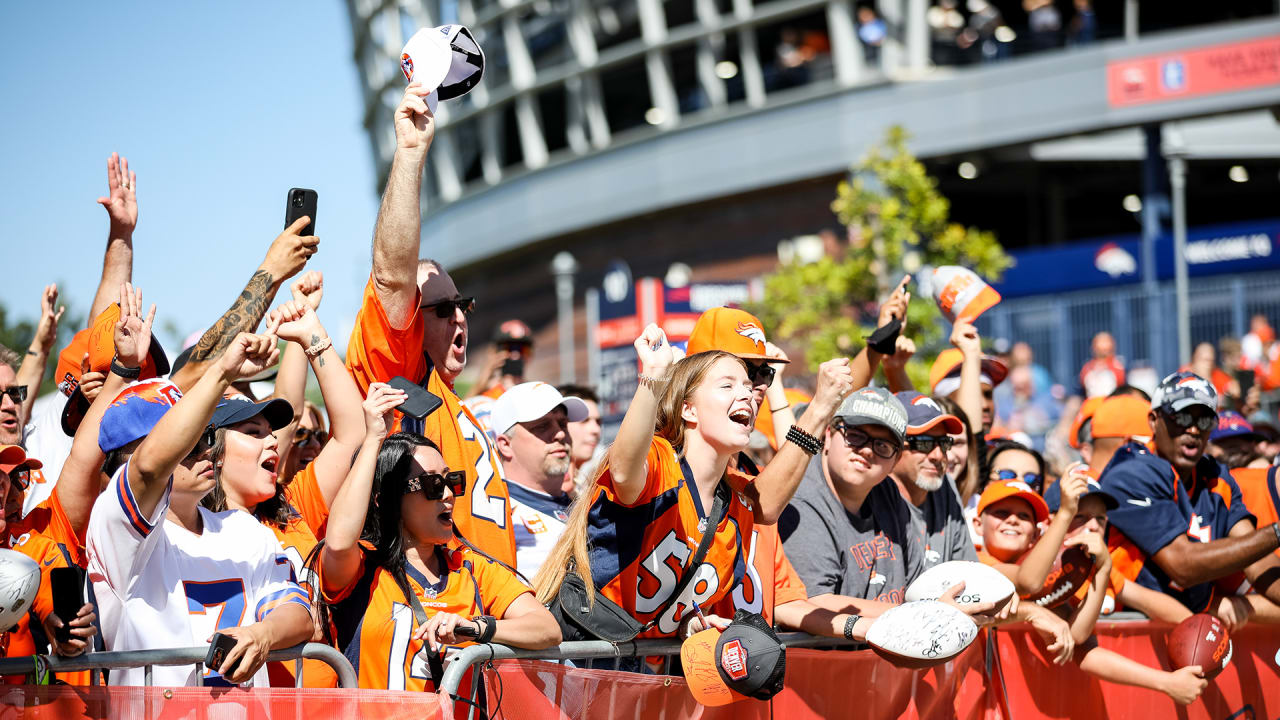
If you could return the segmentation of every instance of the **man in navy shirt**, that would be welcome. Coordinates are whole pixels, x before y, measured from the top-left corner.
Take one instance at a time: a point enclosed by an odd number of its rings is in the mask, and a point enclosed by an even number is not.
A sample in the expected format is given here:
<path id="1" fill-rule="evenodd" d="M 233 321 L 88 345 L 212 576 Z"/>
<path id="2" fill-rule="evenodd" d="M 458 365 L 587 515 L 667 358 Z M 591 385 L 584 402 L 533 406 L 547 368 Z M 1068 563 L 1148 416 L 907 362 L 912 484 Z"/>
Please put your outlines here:
<path id="1" fill-rule="evenodd" d="M 1189 372 L 1177 372 L 1163 379 L 1154 394 L 1150 419 L 1154 432 L 1152 449 L 1134 442 L 1121 447 L 1100 476 L 1103 487 L 1119 501 L 1119 507 L 1111 512 L 1111 548 L 1124 550 L 1116 568 L 1138 584 L 1170 594 L 1194 612 L 1207 611 L 1214 601 L 1215 580 L 1243 571 L 1256 590 L 1275 602 L 1280 601 L 1280 561 L 1271 553 L 1280 546 L 1280 528 L 1274 524 L 1255 530 L 1255 518 L 1244 505 L 1239 488 L 1224 466 L 1204 454 L 1211 430 L 1216 424 L 1217 394 L 1208 382 Z"/>

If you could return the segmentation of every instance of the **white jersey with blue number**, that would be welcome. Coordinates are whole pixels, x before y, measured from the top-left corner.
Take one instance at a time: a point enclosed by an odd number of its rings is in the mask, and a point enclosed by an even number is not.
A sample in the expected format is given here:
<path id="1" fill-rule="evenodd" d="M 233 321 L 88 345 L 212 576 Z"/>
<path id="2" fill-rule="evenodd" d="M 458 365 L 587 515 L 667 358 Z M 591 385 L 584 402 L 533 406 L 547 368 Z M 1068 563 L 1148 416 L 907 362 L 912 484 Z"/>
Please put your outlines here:
<path id="1" fill-rule="evenodd" d="M 511 503 L 511 514 L 516 546 L 517 571 L 530 581 L 544 562 L 564 530 L 572 500 L 568 495 L 552 496 L 525 487 L 511 481 L 506 481 Z"/>

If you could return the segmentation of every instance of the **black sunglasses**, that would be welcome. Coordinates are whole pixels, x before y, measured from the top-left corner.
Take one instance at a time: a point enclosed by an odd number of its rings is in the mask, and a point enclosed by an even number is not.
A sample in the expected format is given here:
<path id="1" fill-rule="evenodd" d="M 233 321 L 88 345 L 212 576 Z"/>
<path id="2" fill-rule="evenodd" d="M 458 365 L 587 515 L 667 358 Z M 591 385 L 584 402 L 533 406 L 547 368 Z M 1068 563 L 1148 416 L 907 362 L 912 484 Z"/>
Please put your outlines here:
<path id="1" fill-rule="evenodd" d="M 924 454 L 930 453 L 936 447 L 941 449 L 944 453 L 948 452 L 954 446 L 955 439 L 947 435 L 940 436 L 920 436 L 908 437 L 906 441 L 906 446 L 912 451 Z"/>
<path id="2" fill-rule="evenodd" d="M 891 440 L 875 437 L 862 430 L 839 423 L 833 428 L 842 435 L 846 444 L 850 449 L 859 450 L 870 445 L 874 454 L 884 459 L 891 459 L 899 450 L 899 446 Z"/>
<path id="3" fill-rule="evenodd" d="M 427 500 L 443 500 L 445 486 L 449 487 L 455 497 L 462 497 L 465 493 L 465 471 L 448 471 L 444 473 L 425 473 L 418 476 L 410 477 L 407 481 L 404 494 L 421 491 Z"/>
<path id="4" fill-rule="evenodd" d="M 461 298 L 450 300 L 445 300 L 428 305 L 424 305 L 422 309 L 433 309 L 435 314 L 438 318 L 445 319 L 452 317 L 456 311 L 460 309 L 466 315 L 470 315 L 475 309 L 475 297 L 461 297 Z"/>
<path id="5" fill-rule="evenodd" d="M 1217 419 L 1215 415 L 1197 415 L 1188 411 L 1183 411 L 1171 413 L 1163 410 L 1159 413 L 1170 422 L 1180 429 L 1184 431 L 1188 429 L 1193 425 L 1202 431 L 1208 431 L 1217 423 Z"/>
<path id="6" fill-rule="evenodd" d="M 25 466 L 11 470 L 8 474 L 11 484 L 17 487 L 19 490 L 26 491 L 29 485 L 30 475 L 30 469 Z"/>
<path id="7" fill-rule="evenodd" d="M 328 439 L 328 435 L 326 431 L 317 429 L 303 428 L 300 427 L 295 430 L 293 441 L 294 446 L 304 446 L 313 440 L 320 445 L 324 445 Z"/>
<path id="8" fill-rule="evenodd" d="M 766 362 L 756 362 L 758 363 L 747 362 L 747 372 L 748 378 L 752 386 L 763 385 L 770 386 L 776 374 L 776 369 Z"/>
<path id="9" fill-rule="evenodd" d="M 8 396 L 10 400 L 16 404 L 22 404 L 26 399 L 28 395 L 28 386 L 24 385 L 15 385 L 0 391 L 0 395 Z"/>
<path id="10" fill-rule="evenodd" d="M 216 441 L 216 429 L 212 426 L 206 426 L 197 442 L 187 456 L 189 458 L 195 458 L 212 448 Z"/>

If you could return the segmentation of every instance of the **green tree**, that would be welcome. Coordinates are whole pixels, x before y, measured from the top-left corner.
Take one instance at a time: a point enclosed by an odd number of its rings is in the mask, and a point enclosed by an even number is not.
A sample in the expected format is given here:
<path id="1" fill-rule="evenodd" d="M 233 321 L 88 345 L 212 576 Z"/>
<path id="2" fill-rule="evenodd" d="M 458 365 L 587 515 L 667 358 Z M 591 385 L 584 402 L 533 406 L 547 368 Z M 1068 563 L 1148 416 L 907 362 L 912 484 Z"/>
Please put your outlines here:
<path id="1" fill-rule="evenodd" d="M 764 301 L 753 308 L 772 334 L 791 346 L 804 348 L 807 364 L 812 371 L 825 359 L 855 354 L 875 327 L 878 300 L 888 295 L 904 273 L 944 265 L 964 265 L 988 280 L 997 280 L 1013 262 L 991 232 L 961 225 L 950 220 L 950 202 L 937 190 L 937 182 L 907 147 L 908 133 L 897 125 L 852 168 L 850 178 L 839 183 L 831 209 L 847 230 L 848 246 L 813 263 L 791 260 L 765 279 Z M 914 291 L 908 312 L 908 332 L 922 348 L 939 343 L 943 319 L 931 298 L 921 296 Z M 916 381 L 927 374 L 927 366 L 915 361 L 909 370 Z"/>

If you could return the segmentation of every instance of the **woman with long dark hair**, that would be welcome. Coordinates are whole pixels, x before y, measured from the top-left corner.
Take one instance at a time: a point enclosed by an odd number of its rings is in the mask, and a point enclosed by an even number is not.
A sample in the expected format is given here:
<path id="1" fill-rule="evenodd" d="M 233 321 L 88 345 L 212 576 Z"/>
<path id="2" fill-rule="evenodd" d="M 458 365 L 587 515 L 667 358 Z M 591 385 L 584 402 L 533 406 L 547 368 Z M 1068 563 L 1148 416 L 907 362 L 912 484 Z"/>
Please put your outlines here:
<path id="1" fill-rule="evenodd" d="M 335 641 L 358 669 L 360 687 L 402 690 L 434 690 L 447 647 L 488 642 L 539 650 L 560 643 L 561 635 L 556 621 L 510 569 L 465 542 L 456 545 L 452 509 L 464 486 L 465 471 L 448 469 L 436 444 L 417 434 L 402 432 L 388 436 L 392 410 L 403 402 L 406 394 L 381 383 L 373 383 L 364 404 L 366 434 L 354 464 L 333 505 L 326 538 L 313 556 L 319 595 L 336 632 Z M 460 626 L 473 633 L 468 637 L 458 633 Z"/>

